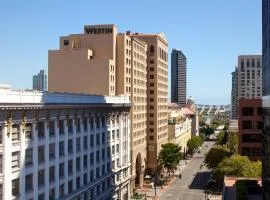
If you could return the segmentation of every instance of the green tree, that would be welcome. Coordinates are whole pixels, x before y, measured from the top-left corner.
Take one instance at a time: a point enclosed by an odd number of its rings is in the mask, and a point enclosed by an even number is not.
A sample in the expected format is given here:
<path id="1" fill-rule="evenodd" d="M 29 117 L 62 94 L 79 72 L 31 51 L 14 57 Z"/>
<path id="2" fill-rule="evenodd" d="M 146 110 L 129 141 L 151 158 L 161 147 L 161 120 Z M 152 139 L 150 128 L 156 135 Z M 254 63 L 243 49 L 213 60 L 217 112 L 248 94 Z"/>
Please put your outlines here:
<path id="1" fill-rule="evenodd" d="M 181 147 L 173 143 L 162 144 L 162 148 L 159 154 L 159 163 L 166 169 L 170 177 L 170 173 L 173 171 L 180 161 L 181 157 L 182 159 Z"/>
<path id="2" fill-rule="evenodd" d="M 226 158 L 230 156 L 228 149 L 223 146 L 218 145 L 210 149 L 210 151 L 206 154 L 205 161 L 204 161 L 206 164 L 208 168 L 214 169 L 222 162 L 224 158 Z"/>
<path id="3" fill-rule="evenodd" d="M 193 137 L 187 141 L 187 147 L 190 154 L 193 155 L 196 150 L 202 145 L 203 141 L 201 137 L 200 136 L 196 136 L 194 137 Z"/>
<path id="4" fill-rule="evenodd" d="M 248 157 L 246 156 L 242 156 L 237 154 L 233 154 L 230 158 L 227 157 L 222 160 L 218 165 L 215 171 L 215 175 L 218 185 L 222 185 L 225 174 L 227 176 L 231 176 L 250 177 L 260 177 L 261 175 L 261 163 L 260 161 L 254 162 L 250 161 Z"/>
<path id="5" fill-rule="evenodd" d="M 225 143 L 225 133 L 226 132 L 222 131 L 217 135 L 217 139 L 216 143 L 220 145 L 225 144 L 224 141 Z"/>
<path id="6" fill-rule="evenodd" d="M 229 132 L 228 135 L 228 142 L 227 144 L 231 154 L 239 152 L 238 151 L 238 138 L 237 133 L 233 132 Z"/>

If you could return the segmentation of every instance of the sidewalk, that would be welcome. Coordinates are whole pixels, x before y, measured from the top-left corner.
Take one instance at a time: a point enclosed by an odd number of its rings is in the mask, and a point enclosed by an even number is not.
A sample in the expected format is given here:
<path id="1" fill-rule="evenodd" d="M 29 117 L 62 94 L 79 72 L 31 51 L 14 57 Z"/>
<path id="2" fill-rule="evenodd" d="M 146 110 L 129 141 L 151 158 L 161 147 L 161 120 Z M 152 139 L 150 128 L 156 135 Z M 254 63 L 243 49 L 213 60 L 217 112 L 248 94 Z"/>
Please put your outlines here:
<path id="1" fill-rule="evenodd" d="M 187 166 L 190 161 L 191 160 L 187 160 L 187 164 L 186 165 L 184 160 L 181 160 L 180 165 L 180 169 L 178 168 L 175 172 L 175 176 L 173 177 L 168 185 L 164 186 L 161 188 L 160 186 L 156 187 L 156 197 L 155 194 L 155 188 L 150 188 L 142 187 L 140 188 L 135 191 L 141 194 L 146 194 L 147 200 L 158 200 L 159 198 L 162 194 L 168 188 L 173 184 L 175 180 L 178 176 Z"/>

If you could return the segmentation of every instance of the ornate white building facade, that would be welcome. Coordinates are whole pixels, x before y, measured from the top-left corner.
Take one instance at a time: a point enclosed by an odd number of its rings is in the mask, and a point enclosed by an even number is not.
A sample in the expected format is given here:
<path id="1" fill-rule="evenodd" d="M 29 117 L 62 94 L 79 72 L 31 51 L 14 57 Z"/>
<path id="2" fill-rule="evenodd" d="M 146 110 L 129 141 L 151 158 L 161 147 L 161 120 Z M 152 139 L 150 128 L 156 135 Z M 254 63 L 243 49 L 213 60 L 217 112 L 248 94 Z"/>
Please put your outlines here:
<path id="1" fill-rule="evenodd" d="M 41 200 L 68 199 L 84 200 L 93 199 L 128 199 L 130 188 L 130 124 L 129 113 L 131 105 L 128 98 L 124 96 L 109 97 L 105 96 L 39 92 L 35 91 L 13 90 L 7 87 L 0 89 L 0 199 Z"/>

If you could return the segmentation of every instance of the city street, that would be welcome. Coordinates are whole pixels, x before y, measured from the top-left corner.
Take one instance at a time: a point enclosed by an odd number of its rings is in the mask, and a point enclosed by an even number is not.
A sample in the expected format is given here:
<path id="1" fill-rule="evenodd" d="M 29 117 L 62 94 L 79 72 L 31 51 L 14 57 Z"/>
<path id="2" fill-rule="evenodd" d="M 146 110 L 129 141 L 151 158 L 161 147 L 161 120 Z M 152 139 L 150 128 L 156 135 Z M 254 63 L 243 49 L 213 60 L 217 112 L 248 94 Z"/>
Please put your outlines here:
<path id="1" fill-rule="evenodd" d="M 200 168 L 200 167 L 203 163 L 204 159 L 204 154 L 208 151 L 209 151 L 214 142 L 205 142 L 201 149 L 201 153 L 199 153 L 195 154 L 191 160 L 189 161 L 187 166 L 182 170 L 181 169 L 182 178 L 180 179 L 176 179 L 173 184 L 164 191 L 161 195 L 160 199 L 163 200 L 203 200 L 205 199 L 205 195 L 204 190 L 206 186 L 208 178 L 209 178 L 209 170 L 205 167 Z"/>

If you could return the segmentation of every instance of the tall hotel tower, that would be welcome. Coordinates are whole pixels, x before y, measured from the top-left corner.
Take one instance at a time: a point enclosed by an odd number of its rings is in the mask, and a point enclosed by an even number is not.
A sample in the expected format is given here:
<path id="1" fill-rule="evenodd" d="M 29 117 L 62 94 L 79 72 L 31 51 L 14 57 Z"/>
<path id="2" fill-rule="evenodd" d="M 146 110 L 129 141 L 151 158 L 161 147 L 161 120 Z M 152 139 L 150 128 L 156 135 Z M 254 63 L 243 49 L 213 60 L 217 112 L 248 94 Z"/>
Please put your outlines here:
<path id="1" fill-rule="evenodd" d="M 148 89 L 147 93 L 148 97 L 148 106 L 147 110 L 148 118 L 147 145 L 147 168 L 151 171 L 156 171 L 158 155 L 161 149 L 161 144 L 167 143 L 168 139 L 168 43 L 166 39 L 164 34 L 141 34 L 135 33 L 134 36 L 135 37 L 146 42 L 148 47 L 147 54 L 147 83 Z"/>
<path id="2" fill-rule="evenodd" d="M 184 106 L 186 103 L 186 58 L 182 51 L 175 49 L 173 49 L 171 55 L 171 102 L 180 104 L 180 106 Z"/>
<path id="3" fill-rule="evenodd" d="M 262 166 L 263 164 L 262 171 L 263 193 L 264 200 L 270 200 L 270 0 L 263 0 L 262 7 L 262 40 L 263 38 L 262 47 L 263 58 L 262 61 L 262 68 L 263 90 L 262 94 L 263 96 L 262 100 L 263 112 L 263 119 L 264 123 L 263 136 L 263 153 Z"/>
<path id="4" fill-rule="evenodd" d="M 156 168 L 157 155 L 161 144 L 167 142 L 167 97 L 168 93 L 167 84 L 168 79 L 167 62 L 167 42 L 163 34 L 158 34 L 148 35 L 128 32 L 124 33 L 118 33 L 115 25 L 109 24 L 107 25 L 88 25 L 84 27 L 84 33 L 80 34 L 74 34 L 60 38 L 60 49 L 49 51 L 49 91 L 81 93 L 92 94 L 111 95 L 128 95 L 133 105 L 131 111 L 131 157 L 132 179 L 131 183 L 133 187 L 142 185 L 143 181 L 144 173 L 147 168 Z"/>

